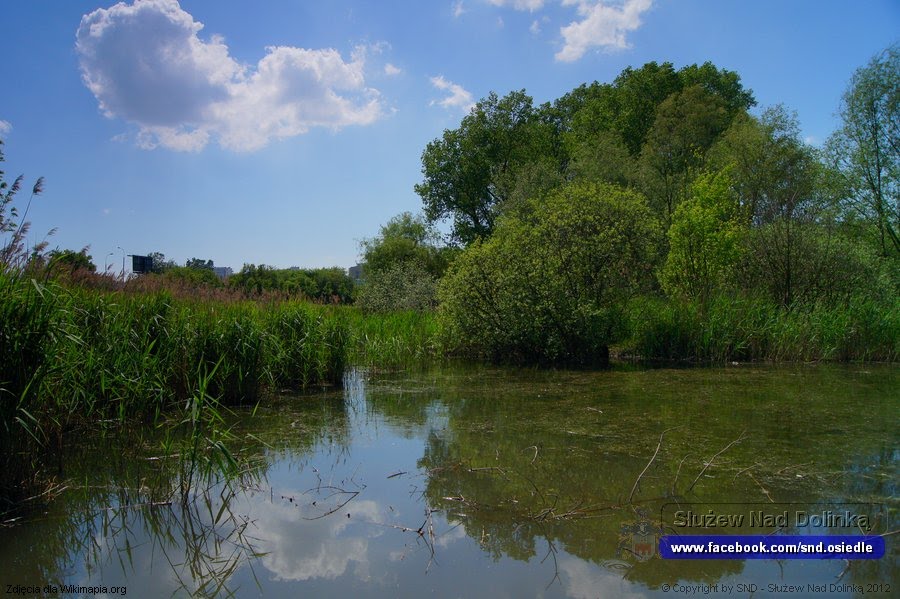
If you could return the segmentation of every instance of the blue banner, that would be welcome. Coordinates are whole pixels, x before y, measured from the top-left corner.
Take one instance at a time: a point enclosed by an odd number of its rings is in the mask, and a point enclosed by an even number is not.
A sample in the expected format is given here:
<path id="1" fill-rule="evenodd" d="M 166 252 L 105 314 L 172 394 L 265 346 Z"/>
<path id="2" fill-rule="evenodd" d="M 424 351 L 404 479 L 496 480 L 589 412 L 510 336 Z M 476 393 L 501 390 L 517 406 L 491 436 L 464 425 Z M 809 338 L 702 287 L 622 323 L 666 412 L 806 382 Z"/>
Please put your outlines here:
<path id="1" fill-rule="evenodd" d="M 665 559 L 878 559 L 885 554 L 885 540 L 882 536 L 841 535 L 815 536 L 743 535 L 667 535 L 661 537 L 659 543 L 661 557 Z"/>

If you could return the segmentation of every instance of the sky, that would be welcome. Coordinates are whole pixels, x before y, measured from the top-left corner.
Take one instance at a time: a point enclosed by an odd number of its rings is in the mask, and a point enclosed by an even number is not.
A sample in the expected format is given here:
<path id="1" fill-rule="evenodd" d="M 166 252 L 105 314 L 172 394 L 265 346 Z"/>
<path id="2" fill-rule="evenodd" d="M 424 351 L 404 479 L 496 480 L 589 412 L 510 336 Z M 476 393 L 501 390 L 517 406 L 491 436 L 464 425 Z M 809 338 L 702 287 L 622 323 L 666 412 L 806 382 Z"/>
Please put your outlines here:
<path id="1" fill-rule="evenodd" d="M 624 67 L 668 61 L 678 67 L 708 61 L 737 73 L 759 101 L 755 111 L 780 103 L 797 113 L 805 140 L 820 145 L 837 126 L 836 110 L 853 72 L 900 38 L 900 1 L 769 0 L 334 0 L 314 2 L 299 0 L 131 0 L 117 4 L 80 0 L 3 0 L 0 45 L 0 137 L 4 142 L 6 180 L 24 173 L 26 186 L 17 199 L 23 204 L 36 177 L 45 176 L 45 190 L 30 207 L 31 244 L 47 239 L 50 248 L 88 250 L 98 268 L 121 269 L 123 255 L 159 252 L 181 263 L 194 256 L 239 270 L 244 263 L 305 267 L 351 266 L 359 260 L 359 241 L 377 235 L 381 225 L 402 211 L 419 212 L 423 204 L 412 188 L 421 181 L 421 155 L 427 143 L 458 123 L 475 102 L 491 93 L 524 89 L 538 103 L 552 101 L 584 82 L 611 82 Z"/>

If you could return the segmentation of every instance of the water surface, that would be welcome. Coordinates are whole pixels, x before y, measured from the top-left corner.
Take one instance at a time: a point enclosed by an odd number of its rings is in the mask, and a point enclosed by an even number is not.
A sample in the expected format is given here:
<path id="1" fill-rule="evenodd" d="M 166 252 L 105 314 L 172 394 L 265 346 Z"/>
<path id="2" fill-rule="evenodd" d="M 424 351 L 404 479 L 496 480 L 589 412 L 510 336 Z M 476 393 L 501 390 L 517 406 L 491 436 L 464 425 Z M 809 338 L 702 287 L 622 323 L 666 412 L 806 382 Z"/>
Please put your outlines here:
<path id="1" fill-rule="evenodd" d="M 194 500 L 185 507 L 171 497 L 173 473 L 151 430 L 123 442 L 93 434 L 66 460 L 64 476 L 69 488 L 44 512 L 0 532 L 0 583 L 26 585 L 126 586 L 128 596 L 234 595 L 239 596 L 641 597 L 666 596 L 704 585 L 745 585 L 739 595 L 774 596 L 772 585 L 798 585 L 805 590 L 792 596 L 816 596 L 809 584 L 823 584 L 837 596 L 871 595 L 872 583 L 897 585 L 898 561 L 894 535 L 887 537 L 887 556 L 876 561 L 669 561 L 635 552 L 635 532 L 642 525 L 654 534 L 671 533 L 673 512 L 849 512 L 871 516 L 870 534 L 888 533 L 896 526 L 900 405 L 900 370 L 890 366 L 742 367 L 683 369 L 618 369 L 596 372 L 447 367 L 423 373 L 351 374 L 343 389 L 301 396 L 279 396 L 250 415 L 243 411 L 235 421 L 241 455 L 257 459 L 258 468 L 230 487 L 194 488 Z M 792 534 L 861 533 L 853 530 L 791 524 L 783 531 Z M 717 535 L 760 531 L 716 530 Z"/>

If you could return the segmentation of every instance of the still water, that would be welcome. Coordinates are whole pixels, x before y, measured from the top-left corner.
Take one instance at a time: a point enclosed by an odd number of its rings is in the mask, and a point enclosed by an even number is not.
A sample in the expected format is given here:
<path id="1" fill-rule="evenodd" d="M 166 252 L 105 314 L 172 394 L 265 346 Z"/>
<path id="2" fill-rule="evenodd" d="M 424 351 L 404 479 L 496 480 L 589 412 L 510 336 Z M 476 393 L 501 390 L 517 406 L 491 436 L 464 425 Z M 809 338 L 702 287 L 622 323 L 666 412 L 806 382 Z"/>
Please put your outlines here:
<path id="1" fill-rule="evenodd" d="M 256 466 L 229 486 L 196 487 L 186 507 L 171 495 L 173 471 L 152 430 L 125 441 L 90 433 L 66 460 L 63 478 L 69 487 L 44 511 L 0 531 L 0 583 L 21 588 L 74 585 L 115 595 L 142 596 L 578 597 L 769 596 L 899 596 L 897 536 L 888 534 L 886 556 L 878 560 L 664 560 L 647 552 L 660 533 L 765 534 L 886 534 L 897 528 L 900 433 L 900 368 L 855 366 L 629 369 L 596 372 L 447 367 L 422 373 L 349 374 L 343 389 L 302 396 L 284 395 L 235 417 L 236 450 Z M 684 529 L 675 525 L 689 514 L 766 514 L 755 528 Z M 828 523 L 828 517 L 865 516 L 862 531 L 859 518 Z"/>

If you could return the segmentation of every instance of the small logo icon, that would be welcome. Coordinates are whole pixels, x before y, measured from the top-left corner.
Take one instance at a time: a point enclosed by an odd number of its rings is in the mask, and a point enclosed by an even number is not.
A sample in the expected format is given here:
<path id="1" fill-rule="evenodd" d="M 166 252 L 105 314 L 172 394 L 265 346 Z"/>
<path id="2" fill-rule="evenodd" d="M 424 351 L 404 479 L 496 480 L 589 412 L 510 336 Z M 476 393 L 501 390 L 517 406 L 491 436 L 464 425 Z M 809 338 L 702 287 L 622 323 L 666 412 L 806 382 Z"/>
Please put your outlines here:
<path id="1" fill-rule="evenodd" d="M 617 556 L 621 557 L 630 556 L 640 562 L 645 562 L 651 559 L 656 553 L 659 535 L 663 532 L 661 527 L 655 526 L 648 516 L 645 510 L 638 510 L 638 522 L 624 524 L 620 529 L 619 542 L 617 549 Z"/>

